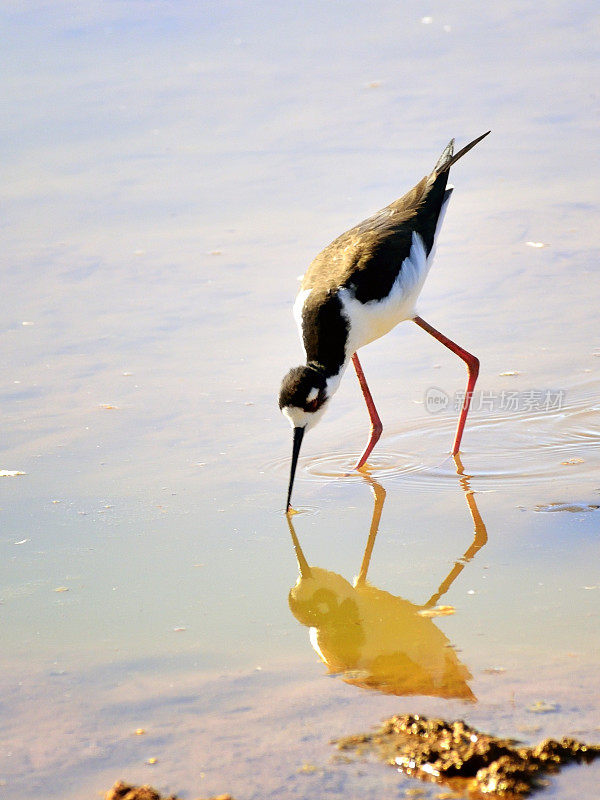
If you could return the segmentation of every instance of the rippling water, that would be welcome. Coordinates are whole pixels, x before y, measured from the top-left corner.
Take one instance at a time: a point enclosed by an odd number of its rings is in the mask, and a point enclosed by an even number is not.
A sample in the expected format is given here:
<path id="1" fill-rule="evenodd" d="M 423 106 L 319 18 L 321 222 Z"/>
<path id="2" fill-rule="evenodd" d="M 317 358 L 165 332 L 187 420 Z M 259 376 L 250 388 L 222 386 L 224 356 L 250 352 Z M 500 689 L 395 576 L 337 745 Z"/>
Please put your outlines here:
<path id="1" fill-rule="evenodd" d="M 499 413 L 485 416 L 473 414 L 469 417 L 468 438 L 463 447 L 464 458 L 468 460 L 468 472 L 475 485 L 482 490 L 500 490 L 506 488 L 507 481 L 539 487 L 544 482 L 556 483 L 573 477 L 566 468 L 571 467 L 580 482 L 597 480 L 600 458 L 600 407 L 597 403 L 598 392 L 589 387 L 584 395 L 557 408 L 533 413 Z M 456 424 L 454 416 L 428 418 L 425 424 L 412 425 L 401 433 L 386 435 L 368 460 L 369 474 L 378 479 L 398 479 L 414 490 L 434 490 L 455 487 L 456 471 L 450 456 L 443 457 L 444 449 L 451 442 Z M 307 479 L 328 482 L 335 479 L 359 483 L 363 477 L 352 469 L 361 453 L 357 450 L 353 452 L 336 452 L 300 459 L 300 470 Z M 266 472 L 283 475 L 289 471 L 289 455 L 264 463 Z"/>

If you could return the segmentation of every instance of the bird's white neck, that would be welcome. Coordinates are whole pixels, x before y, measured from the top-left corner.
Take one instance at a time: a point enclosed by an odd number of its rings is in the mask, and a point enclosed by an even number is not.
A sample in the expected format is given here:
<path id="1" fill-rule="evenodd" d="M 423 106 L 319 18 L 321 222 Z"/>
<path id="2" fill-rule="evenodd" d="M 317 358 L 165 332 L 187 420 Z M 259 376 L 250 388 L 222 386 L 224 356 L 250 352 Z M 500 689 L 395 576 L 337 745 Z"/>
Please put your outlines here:
<path id="1" fill-rule="evenodd" d="M 326 380 L 326 387 L 327 397 L 330 398 L 333 396 L 339 387 L 341 380 L 348 363 L 349 362 L 345 361 L 340 368 L 339 372 L 333 375 L 329 376 Z"/>

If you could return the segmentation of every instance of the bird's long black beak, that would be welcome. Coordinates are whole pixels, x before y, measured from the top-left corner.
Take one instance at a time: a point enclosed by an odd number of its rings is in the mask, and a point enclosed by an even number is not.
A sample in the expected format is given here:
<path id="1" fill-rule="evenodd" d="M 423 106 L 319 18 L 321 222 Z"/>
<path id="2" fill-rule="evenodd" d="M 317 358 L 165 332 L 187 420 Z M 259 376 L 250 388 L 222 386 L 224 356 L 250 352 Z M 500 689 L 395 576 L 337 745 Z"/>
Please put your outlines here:
<path id="1" fill-rule="evenodd" d="M 289 484 L 286 507 L 286 513 L 290 511 L 291 505 L 291 498 L 297 463 L 302 442 L 305 430 L 305 427 L 295 427 L 294 429 L 293 448 Z"/>

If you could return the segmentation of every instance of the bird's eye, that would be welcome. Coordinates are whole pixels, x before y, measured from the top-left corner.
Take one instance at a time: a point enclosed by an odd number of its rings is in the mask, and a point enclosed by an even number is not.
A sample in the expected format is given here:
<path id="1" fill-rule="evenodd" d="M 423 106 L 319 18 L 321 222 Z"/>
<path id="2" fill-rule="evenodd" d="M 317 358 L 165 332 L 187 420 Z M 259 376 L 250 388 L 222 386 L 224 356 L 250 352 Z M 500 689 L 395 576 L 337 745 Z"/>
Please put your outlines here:
<path id="1" fill-rule="evenodd" d="M 306 409 L 311 412 L 313 412 L 317 410 L 318 406 L 318 397 L 313 400 L 307 403 Z"/>

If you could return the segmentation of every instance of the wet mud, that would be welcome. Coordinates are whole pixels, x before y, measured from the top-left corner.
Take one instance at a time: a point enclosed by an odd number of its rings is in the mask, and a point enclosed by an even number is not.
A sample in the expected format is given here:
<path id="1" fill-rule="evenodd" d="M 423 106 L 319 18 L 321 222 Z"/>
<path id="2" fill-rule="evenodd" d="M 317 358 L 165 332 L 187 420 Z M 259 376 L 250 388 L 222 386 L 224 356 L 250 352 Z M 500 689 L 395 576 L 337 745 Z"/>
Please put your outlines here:
<path id="1" fill-rule="evenodd" d="M 354 753 L 359 756 L 374 755 L 405 774 L 426 780 L 449 784 L 452 788 L 465 791 L 473 797 L 524 798 L 545 785 L 544 776 L 556 772 L 563 766 L 573 763 L 589 763 L 600 756 L 600 746 L 586 744 L 567 737 L 560 740 L 548 739 L 533 747 L 520 747 L 515 740 L 503 739 L 481 732 L 461 721 L 448 722 L 441 719 L 430 719 L 417 715 L 398 715 L 387 720 L 374 732 L 345 737 L 334 741 L 339 751 Z"/>
<path id="2" fill-rule="evenodd" d="M 170 795 L 166 796 L 162 795 L 150 785 L 135 786 L 127 784 L 121 781 L 117 781 L 105 796 L 105 800 L 178 800 L 177 795 Z M 204 800 L 235 800 L 232 796 L 228 794 L 221 794 Z"/>

